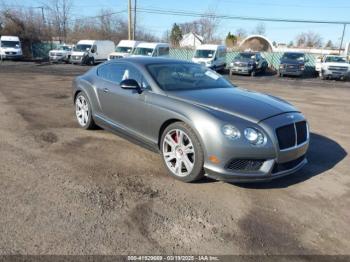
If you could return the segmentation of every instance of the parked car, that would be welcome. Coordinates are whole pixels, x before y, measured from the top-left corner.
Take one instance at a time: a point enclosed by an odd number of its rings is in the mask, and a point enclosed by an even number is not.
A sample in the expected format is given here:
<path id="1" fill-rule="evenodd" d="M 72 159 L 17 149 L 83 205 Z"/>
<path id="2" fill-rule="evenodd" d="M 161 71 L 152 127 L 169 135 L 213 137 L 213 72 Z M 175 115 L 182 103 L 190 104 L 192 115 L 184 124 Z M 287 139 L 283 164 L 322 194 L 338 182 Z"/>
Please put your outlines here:
<path id="1" fill-rule="evenodd" d="M 51 50 L 49 52 L 49 61 L 52 62 L 64 62 L 68 63 L 70 60 L 72 50 L 72 46 L 70 45 L 65 45 L 65 44 L 57 47 L 57 49 Z"/>
<path id="2" fill-rule="evenodd" d="M 305 65 L 308 61 L 308 59 L 306 58 L 304 53 L 294 52 L 285 52 L 282 57 L 280 61 L 279 69 L 278 74 L 281 78 L 285 75 L 298 76 L 302 76 L 304 73 L 305 69 Z"/>
<path id="3" fill-rule="evenodd" d="M 72 64 L 84 64 L 93 65 L 98 62 L 102 62 L 107 60 L 110 53 L 115 50 L 115 46 L 114 42 L 107 40 L 80 40 L 73 49 L 71 55 L 71 60 L 70 60 Z"/>
<path id="4" fill-rule="evenodd" d="M 196 48 L 194 55 L 192 59 L 192 62 L 196 63 L 201 64 L 215 71 L 217 71 L 225 69 L 226 65 L 226 47 L 222 45 L 213 45 L 205 44 L 207 45 L 202 45 Z"/>
<path id="5" fill-rule="evenodd" d="M 259 72 L 265 72 L 268 67 L 268 64 L 265 58 L 262 57 L 261 53 L 257 52 L 240 52 L 231 63 L 230 66 L 230 75 L 235 74 L 244 74 L 254 76 Z"/>
<path id="6" fill-rule="evenodd" d="M 21 44 L 20 40 L 18 36 L 1 36 L 0 39 L 0 58 L 3 59 L 8 59 L 15 60 L 22 59 L 23 55 Z"/>
<path id="7" fill-rule="evenodd" d="M 319 74 L 319 75 L 323 80 L 326 79 L 336 78 L 337 79 L 344 79 L 348 77 L 350 73 L 350 66 L 349 62 L 345 56 L 329 55 L 325 55 L 325 56 L 317 59 L 316 62 L 316 70 Z"/>
<path id="8" fill-rule="evenodd" d="M 134 50 L 132 54 L 132 56 L 141 56 L 160 57 L 167 57 L 169 56 L 170 48 L 169 44 L 165 43 L 148 43 L 145 42 L 138 44 L 136 48 Z"/>
<path id="9" fill-rule="evenodd" d="M 198 180 L 205 175 L 216 179 L 230 181 L 253 181 L 268 180 L 294 173 L 307 163 L 306 154 L 309 143 L 309 131 L 307 121 L 301 112 L 286 101 L 271 96 L 241 89 L 232 85 L 226 78 L 201 65 L 185 61 L 162 58 L 140 57 L 132 57 L 124 59 L 112 60 L 93 68 L 75 79 L 73 85 L 73 94 L 77 121 L 83 129 L 92 129 L 96 125 L 109 129 L 135 140 L 160 153 L 166 168 L 171 176 L 186 182 Z"/>
<path id="10" fill-rule="evenodd" d="M 141 43 L 141 41 L 127 40 L 121 40 L 117 46 L 115 50 L 115 51 L 110 54 L 109 55 L 108 60 L 122 58 L 130 56 L 134 50 L 137 46 L 137 45 Z"/>

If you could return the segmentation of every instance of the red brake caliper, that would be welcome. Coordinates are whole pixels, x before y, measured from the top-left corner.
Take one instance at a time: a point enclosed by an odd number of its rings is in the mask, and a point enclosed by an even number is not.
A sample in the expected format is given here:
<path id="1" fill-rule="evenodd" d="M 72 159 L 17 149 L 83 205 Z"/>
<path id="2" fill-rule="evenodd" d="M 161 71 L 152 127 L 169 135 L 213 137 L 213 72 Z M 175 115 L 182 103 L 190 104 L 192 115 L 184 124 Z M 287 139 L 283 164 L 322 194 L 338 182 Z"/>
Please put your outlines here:
<path id="1" fill-rule="evenodd" d="M 178 142 L 177 132 L 175 132 L 172 136 L 173 139 L 177 144 Z"/>

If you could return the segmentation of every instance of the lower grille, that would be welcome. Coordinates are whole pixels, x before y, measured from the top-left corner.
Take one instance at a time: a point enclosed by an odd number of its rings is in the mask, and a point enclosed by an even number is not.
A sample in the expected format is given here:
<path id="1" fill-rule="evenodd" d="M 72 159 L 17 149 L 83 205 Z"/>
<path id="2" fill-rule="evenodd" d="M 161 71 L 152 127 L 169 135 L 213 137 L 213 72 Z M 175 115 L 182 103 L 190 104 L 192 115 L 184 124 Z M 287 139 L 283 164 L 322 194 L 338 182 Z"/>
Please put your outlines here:
<path id="1" fill-rule="evenodd" d="M 265 161 L 265 160 L 246 159 L 235 159 L 231 161 L 226 165 L 226 167 L 227 169 L 235 171 L 258 171 L 262 166 Z"/>
<path id="2" fill-rule="evenodd" d="M 282 163 L 275 163 L 272 173 L 277 173 L 288 170 L 292 169 L 301 163 L 305 158 L 305 156 L 302 156 L 294 160 L 288 162 Z"/>
<path id="3" fill-rule="evenodd" d="M 281 150 L 293 147 L 297 145 L 299 145 L 303 143 L 307 140 L 307 125 L 305 121 L 300 121 L 302 122 L 299 122 L 280 127 L 276 129 L 276 133 L 279 145 L 279 147 Z"/>

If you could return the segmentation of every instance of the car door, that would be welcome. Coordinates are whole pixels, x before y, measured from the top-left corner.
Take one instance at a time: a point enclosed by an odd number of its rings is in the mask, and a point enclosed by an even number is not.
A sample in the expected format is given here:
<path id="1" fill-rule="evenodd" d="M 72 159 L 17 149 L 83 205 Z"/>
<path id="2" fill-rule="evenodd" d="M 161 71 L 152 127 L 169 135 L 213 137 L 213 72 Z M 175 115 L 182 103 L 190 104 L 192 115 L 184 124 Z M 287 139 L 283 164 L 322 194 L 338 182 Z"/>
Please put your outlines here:
<path id="1" fill-rule="evenodd" d="M 121 62 L 117 62 L 115 63 L 110 63 L 103 66 L 104 68 L 101 76 L 103 84 L 100 82 L 97 88 L 103 114 L 107 119 L 120 128 L 139 137 L 145 138 L 149 139 L 148 132 L 149 128 L 148 124 L 149 110 L 149 106 L 147 102 L 147 98 L 149 94 L 149 86 L 142 75 L 139 70 L 130 64 Z M 126 79 L 133 79 L 137 81 L 141 87 L 145 90 L 140 94 L 135 90 L 122 89 L 120 86 L 120 82 Z"/>

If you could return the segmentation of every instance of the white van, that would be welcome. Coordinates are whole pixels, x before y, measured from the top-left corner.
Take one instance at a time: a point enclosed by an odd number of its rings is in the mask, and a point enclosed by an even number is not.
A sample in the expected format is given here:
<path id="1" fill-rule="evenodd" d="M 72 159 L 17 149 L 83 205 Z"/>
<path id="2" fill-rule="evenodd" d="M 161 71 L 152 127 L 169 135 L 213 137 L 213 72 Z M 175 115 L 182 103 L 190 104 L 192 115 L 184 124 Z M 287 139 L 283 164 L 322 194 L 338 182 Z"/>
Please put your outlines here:
<path id="1" fill-rule="evenodd" d="M 98 62 L 102 62 L 108 59 L 109 54 L 115 50 L 115 46 L 114 42 L 107 40 L 80 40 L 73 49 L 70 61 L 74 64 L 86 64 L 93 65 Z"/>
<path id="2" fill-rule="evenodd" d="M 115 52 L 113 52 L 110 54 L 109 55 L 108 60 L 122 58 L 126 57 L 131 55 L 131 54 L 134 50 L 141 42 L 142 41 L 126 40 L 121 40 L 117 46 L 115 50 Z"/>
<path id="3" fill-rule="evenodd" d="M 165 57 L 169 56 L 169 52 L 170 48 L 169 44 L 165 43 L 149 43 L 143 42 L 145 43 L 141 43 L 137 46 L 132 54 L 134 56 L 142 56 L 161 57 Z"/>
<path id="4" fill-rule="evenodd" d="M 18 36 L 1 36 L 0 39 L 0 53 L 1 59 L 21 59 L 23 56 L 22 48 L 21 47 L 21 43 Z"/>
<path id="5" fill-rule="evenodd" d="M 196 63 L 201 64 L 216 71 L 223 70 L 226 66 L 226 47 L 222 45 L 215 45 L 205 44 L 207 45 L 202 45 L 196 48 L 196 50 L 192 59 L 193 62 Z"/>

